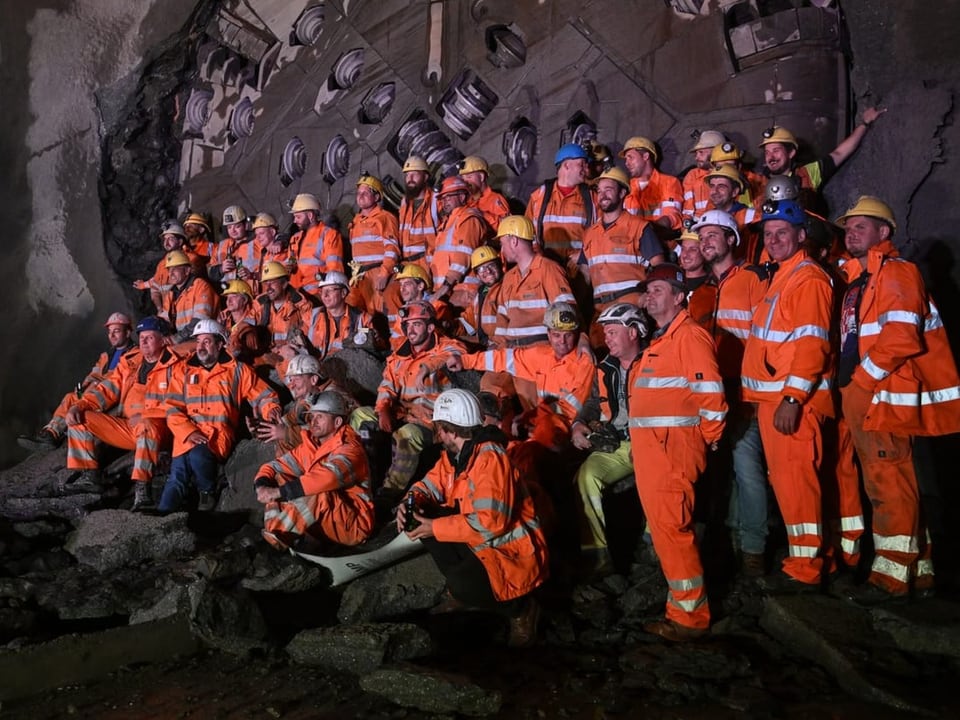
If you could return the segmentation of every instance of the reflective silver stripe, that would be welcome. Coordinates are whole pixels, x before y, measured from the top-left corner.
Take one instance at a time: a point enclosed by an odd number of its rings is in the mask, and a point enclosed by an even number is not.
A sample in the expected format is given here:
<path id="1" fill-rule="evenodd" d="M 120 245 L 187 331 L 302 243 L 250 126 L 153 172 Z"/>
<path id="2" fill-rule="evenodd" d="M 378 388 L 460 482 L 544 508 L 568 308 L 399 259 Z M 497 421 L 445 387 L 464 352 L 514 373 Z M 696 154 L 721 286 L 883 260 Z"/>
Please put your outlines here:
<path id="1" fill-rule="evenodd" d="M 544 222 L 564 223 L 565 224 L 573 223 L 582 224 L 585 218 L 581 216 L 567 216 L 546 214 L 542 217 Z"/>
<path id="2" fill-rule="evenodd" d="M 673 427 L 696 426 L 700 424 L 700 416 L 650 416 L 648 417 L 632 417 L 629 421 L 629 426 L 633 428 L 660 427 Z"/>
<path id="3" fill-rule="evenodd" d="M 886 536 L 873 533 L 875 551 L 898 552 L 908 554 L 914 554 L 919 551 L 918 540 L 915 536 L 907 535 Z"/>
<path id="4" fill-rule="evenodd" d="M 741 378 L 741 384 L 744 388 L 758 392 L 771 393 L 779 393 L 785 386 L 785 381 L 765 381 L 745 376 Z M 831 386 L 831 381 L 827 378 L 822 378 L 815 388 L 815 391 L 829 390 Z M 795 385 L 788 385 L 794 387 L 798 387 Z M 798 378 L 801 382 L 806 382 Z"/>
<path id="5" fill-rule="evenodd" d="M 901 310 L 892 310 L 878 316 L 878 320 L 881 326 L 889 322 L 895 322 L 904 323 L 919 327 L 921 320 L 920 316 L 913 312 Z"/>
<path id="6" fill-rule="evenodd" d="M 908 566 L 893 561 L 888 558 L 880 556 L 876 556 L 872 564 L 871 571 L 880 575 L 886 576 L 905 584 L 908 583 L 910 574 Z"/>
<path id="7" fill-rule="evenodd" d="M 529 532 L 527 527 L 521 524 L 509 532 L 491 539 L 481 544 L 473 547 L 473 551 L 478 551 L 488 547 L 493 548 L 498 547 L 528 536 Z"/>
<path id="8" fill-rule="evenodd" d="M 916 567 L 916 575 L 918 578 L 922 576 L 934 576 L 934 568 L 932 560 L 925 559 L 923 560 L 918 560 Z"/>
<path id="9" fill-rule="evenodd" d="M 681 388 L 688 387 L 689 383 L 686 377 L 680 376 L 654 377 L 648 377 L 638 376 L 634 386 L 636 388 Z"/>
<path id="10" fill-rule="evenodd" d="M 719 422 L 724 420 L 726 415 L 726 411 L 715 411 L 702 408 L 699 411 L 700 417 L 706 420 L 711 421 Z"/>
<path id="11" fill-rule="evenodd" d="M 589 261 L 590 266 L 601 264 L 614 263 L 618 263 L 636 265 L 642 265 L 642 260 L 640 256 L 628 254 L 602 254 L 591 257 Z"/>
<path id="12" fill-rule="evenodd" d="M 809 393 L 813 390 L 814 384 L 812 381 L 796 376 L 788 375 L 784 382 L 784 387 L 793 388 L 805 393 Z"/>
<path id="13" fill-rule="evenodd" d="M 512 308 L 517 309 L 545 309 L 550 303 L 545 299 L 534 299 L 532 300 L 508 300 L 503 307 L 505 311 Z"/>
<path id="14" fill-rule="evenodd" d="M 859 539 L 849 539 L 842 536 L 840 542 L 842 551 L 848 555 L 855 555 L 859 553 Z"/>
<path id="15" fill-rule="evenodd" d="M 881 327 L 878 322 L 871 322 L 869 323 L 862 323 L 859 330 L 859 337 L 866 337 L 879 334 Z"/>
<path id="16" fill-rule="evenodd" d="M 892 405 L 917 407 L 915 406 L 929 405 L 960 400 L 960 385 L 948 388 L 920 393 L 894 393 L 887 391 L 879 391 L 874 395 L 873 404 L 886 403 Z"/>
<path id="17" fill-rule="evenodd" d="M 487 498 L 485 499 L 479 499 L 474 501 L 473 506 L 475 510 L 493 510 L 507 516 L 510 516 L 510 507 L 498 499 L 494 498 Z"/>
<path id="18" fill-rule="evenodd" d="M 883 381 L 890 373 L 874 363 L 869 356 L 869 354 L 865 354 L 860 364 L 864 371 L 876 381 Z"/>
<path id="19" fill-rule="evenodd" d="M 863 518 L 860 514 L 856 516 L 847 516 L 840 519 L 840 529 L 845 532 L 850 531 L 864 530 L 865 529 Z"/>
<path id="20" fill-rule="evenodd" d="M 696 576 L 691 578 L 675 580 L 668 580 L 668 585 L 672 591 L 687 591 L 694 590 L 703 586 L 703 576 Z"/>
<path id="21" fill-rule="evenodd" d="M 803 535 L 811 535 L 819 537 L 821 534 L 821 525 L 816 523 L 799 523 L 795 524 L 790 524 L 786 525 L 786 531 L 789 536 L 796 537 Z"/>
<path id="22" fill-rule="evenodd" d="M 929 302 L 929 317 L 926 318 L 924 322 L 924 332 L 935 330 L 943 327 L 942 321 L 937 308 L 933 302 Z"/>
<path id="23" fill-rule="evenodd" d="M 751 321 L 753 316 L 752 312 L 744 310 L 722 309 L 717 311 L 716 316 L 717 320 L 730 320 Z"/>
<path id="24" fill-rule="evenodd" d="M 818 556 L 818 548 L 809 546 L 790 544 L 789 547 L 789 555 L 793 557 L 814 558 Z"/>
<path id="25" fill-rule="evenodd" d="M 749 338 L 749 331 L 744 328 L 728 327 L 722 327 L 726 332 L 738 338 L 745 340 Z"/>
<path id="26" fill-rule="evenodd" d="M 707 599 L 705 595 L 702 595 L 696 599 L 692 600 L 679 600 L 670 593 L 667 601 L 688 613 L 693 613 L 700 607 L 706 603 Z"/>
<path id="27" fill-rule="evenodd" d="M 812 325 L 801 326 L 788 331 L 780 331 L 772 330 L 755 325 L 751 328 L 752 335 L 760 339 L 772 342 L 784 343 L 807 337 L 815 337 L 826 341 L 830 338 L 828 331 L 820 326 Z"/>
<path id="28" fill-rule="evenodd" d="M 690 390 L 697 393 L 723 393 L 724 389 L 722 383 L 713 381 L 696 381 L 689 384 Z"/>

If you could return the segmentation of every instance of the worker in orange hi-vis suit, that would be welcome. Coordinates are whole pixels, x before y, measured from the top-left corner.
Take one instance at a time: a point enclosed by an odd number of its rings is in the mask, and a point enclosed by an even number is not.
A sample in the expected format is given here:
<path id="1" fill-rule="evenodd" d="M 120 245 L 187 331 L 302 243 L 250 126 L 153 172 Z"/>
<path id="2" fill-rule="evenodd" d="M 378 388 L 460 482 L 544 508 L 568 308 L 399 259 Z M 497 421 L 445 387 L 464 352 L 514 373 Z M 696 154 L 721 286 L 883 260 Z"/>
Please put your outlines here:
<path id="1" fill-rule="evenodd" d="M 165 318 L 174 328 L 176 334 L 164 340 L 169 344 L 178 345 L 187 352 L 192 348 L 192 330 L 199 320 L 206 318 L 215 318 L 219 311 L 219 294 L 208 280 L 197 275 L 194 267 L 186 253 L 175 250 L 167 254 L 165 262 L 171 284 L 169 289 L 162 293 L 163 312 L 157 314 Z"/>
<path id="2" fill-rule="evenodd" d="M 291 273 L 290 282 L 294 287 L 307 293 L 316 295 L 318 290 L 318 278 L 331 271 L 344 273 L 345 269 L 344 260 L 344 243 L 339 231 L 327 226 L 321 219 L 321 206 L 315 195 L 303 193 L 296 196 L 291 207 L 291 213 L 299 231 L 292 236 L 289 244 L 290 256 L 295 263 L 295 271 Z"/>
<path id="3" fill-rule="evenodd" d="M 350 304 L 372 313 L 381 311 L 383 304 L 383 295 L 398 266 L 400 258 L 399 233 L 399 224 L 396 216 L 382 207 L 383 185 L 379 179 L 363 171 L 356 184 L 356 200 L 359 211 L 351 222 L 349 229 L 352 260 L 349 265 L 352 290 L 349 299 Z"/>
<path id="4" fill-rule="evenodd" d="M 755 263 L 759 261 L 762 247 L 757 229 L 757 224 L 760 218 L 760 212 L 751 205 L 744 204 L 738 199 L 746 185 L 746 181 L 733 165 L 725 165 L 714 169 L 706 175 L 704 183 L 708 190 L 710 209 L 720 210 L 731 215 L 737 223 L 741 240 L 736 249 L 739 258 L 745 258 L 748 263 Z"/>
<path id="5" fill-rule="evenodd" d="M 291 253 L 291 248 L 280 239 L 277 220 L 269 213 L 261 212 L 252 221 L 253 240 L 235 246 L 231 256 L 224 261 L 222 268 L 225 272 L 233 274 L 249 286 L 255 298 L 261 293 L 260 279 L 264 264 L 271 261 L 282 263 L 290 273 L 297 270 L 296 255 Z"/>
<path id="6" fill-rule="evenodd" d="M 490 231 L 479 210 L 467 206 L 469 187 L 461 178 L 454 176 L 445 179 L 438 194 L 443 210 L 444 218 L 438 232 L 435 249 L 430 265 L 433 282 L 432 292 L 435 298 L 448 301 L 453 305 L 463 308 L 468 305 L 479 288 L 479 280 L 470 274 L 470 261 L 473 250 L 480 246 Z"/>
<path id="7" fill-rule="evenodd" d="M 324 391 L 317 395 L 308 411 L 309 429 L 300 430 L 301 441 L 285 454 L 261 466 L 254 483 L 258 501 L 264 504 L 264 538 L 274 546 L 283 549 L 307 540 L 324 547 L 332 543 L 349 546 L 356 545 L 369 538 L 374 528 L 375 518 L 368 461 L 360 437 L 346 422 L 349 411 L 343 396 L 336 391 Z"/>
<path id="8" fill-rule="evenodd" d="M 705 176 L 715 168 L 709 159 L 714 147 L 725 142 L 726 138 L 723 133 L 715 130 L 707 130 L 698 133 L 695 145 L 688 151 L 694 155 L 694 166 L 684 175 L 682 183 L 683 193 L 682 213 L 684 220 L 699 218 L 709 207 L 708 190 L 704 183 Z"/>
<path id="9" fill-rule="evenodd" d="M 143 509 L 152 502 L 151 483 L 160 450 L 170 437 L 165 420 L 165 398 L 172 372 L 181 359 L 164 345 L 164 335 L 170 329 L 166 322 L 156 317 L 146 317 L 137 324 L 139 351 L 132 351 L 122 356 L 116 367 L 71 407 L 66 414 L 68 450 L 66 467 L 83 471 L 64 486 L 65 492 L 98 492 L 101 487 L 95 443 L 98 439 L 112 446 L 134 451 L 134 462 L 131 476 L 135 488 L 133 510 Z"/>
<path id="10" fill-rule="evenodd" d="M 499 252 L 491 246 L 482 246 L 473 251 L 471 258 L 471 267 L 474 274 L 481 282 L 480 289 L 469 306 L 465 309 L 458 319 L 461 333 L 458 337 L 482 348 L 487 348 L 492 342 L 495 335 L 501 283 L 503 272 Z"/>
<path id="11" fill-rule="evenodd" d="M 631 190 L 624 202 L 624 207 L 627 211 L 657 224 L 668 230 L 679 231 L 682 226 L 682 211 L 683 191 L 680 181 L 675 177 L 660 172 L 656 167 L 659 158 L 659 154 L 653 142 L 648 138 L 637 136 L 628 139 L 620 153 L 631 181 Z"/>
<path id="12" fill-rule="evenodd" d="M 256 299 L 258 324 L 266 329 L 270 351 L 260 357 L 259 362 L 276 367 L 281 376 L 286 372 L 284 363 L 288 361 L 304 347 L 302 328 L 311 311 L 318 303 L 314 297 L 292 287 L 286 266 L 276 261 L 264 262 L 261 283 L 264 293 Z"/>
<path id="13" fill-rule="evenodd" d="M 153 276 L 145 280 L 134 280 L 132 286 L 138 290 L 149 290 L 151 300 L 155 306 L 156 312 L 161 312 L 163 308 L 162 293 L 169 290 L 171 284 L 166 266 L 166 254 L 174 250 L 179 250 L 185 253 L 190 260 L 194 267 L 195 273 L 201 276 L 205 275 L 207 258 L 200 257 L 188 246 L 185 231 L 179 223 L 172 221 L 165 221 L 161 228 L 160 236 L 165 255 L 158 262 Z"/>
<path id="14" fill-rule="evenodd" d="M 489 172 L 489 166 L 484 158 L 477 156 L 467 156 L 460 162 L 459 176 L 470 186 L 471 194 L 468 205 L 480 211 L 492 232 L 496 232 L 500 221 L 511 213 L 508 202 L 502 194 L 493 190 L 488 184 Z"/>
<path id="15" fill-rule="evenodd" d="M 188 247 L 200 257 L 204 270 L 198 274 L 205 275 L 205 267 L 214 254 L 213 230 L 206 215 L 196 212 L 190 212 L 184 219 L 182 225 L 188 239 Z"/>
<path id="16" fill-rule="evenodd" d="M 440 225 L 440 210 L 437 196 L 430 185 L 431 174 L 427 162 L 420 157 L 410 155 L 402 166 L 404 189 L 404 195 L 399 207 L 399 237 L 401 262 L 405 266 L 415 263 L 428 273 L 436 241 L 437 229 Z M 390 318 L 391 325 L 395 318 Z"/>
<path id="17" fill-rule="evenodd" d="M 320 280 L 318 289 L 321 304 L 311 310 L 309 314 L 300 317 L 302 331 L 308 341 L 310 353 L 324 360 L 344 348 L 344 342 L 349 341 L 380 350 L 387 348 L 387 338 L 380 333 L 386 329 L 378 322 L 376 328 L 374 316 L 350 305 L 346 301 L 349 291 L 349 281 L 343 273 L 330 271 Z"/>
<path id="18" fill-rule="evenodd" d="M 716 449 L 724 428 L 727 407 L 716 359 L 715 347 L 709 333 L 693 321 L 685 310 L 686 292 L 683 271 L 676 265 L 664 263 L 652 269 L 646 281 L 646 310 L 658 326 L 642 356 L 632 365 L 628 378 L 629 388 L 628 404 L 631 448 L 638 491 L 652 540 L 669 588 L 665 619 L 648 624 L 643 629 L 671 641 L 688 641 L 704 635 L 709 627 L 710 615 L 702 567 L 693 526 L 694 485 L 705 468 L 707 448 Z"/>
<path id="19" fill-rule="evenodd" d="M 691 230 L 685 230 L 681 235 L 679 243 L 679 264 L 685 274 L 687 290 L 687 312 L 695 321 L 703 327 L 709 329 L 717 295 L 717 287 L 713 282 L 700 247 L 700 239 L 698 233 Z"/>
<path id="20" fill-rule="evenodd" d="M 767 203 L 763 217 L 764 247 L 774 263 L 770 268 L 774 276 L 753 315 L 750 335 L 746 342 L 741 379 L 744 400 L 758 404 L 758 421 L 771 483 L 786 526 L 789 554 L 782 564 L 783 573 L 761 579 L 762 586 L 770 592 L 792 592 L 818 590 L 824 569 L 823 515 L 820 482 L 824 418 L 834 416 L 830 387 L 834 374 L 829 332 L 833 305 L 833 291 L 828 273 L 804 252 L 806 214 L 796 201 L 783 200 Z"/>
<path id="21" fill-rule="evenodd" d="M 236 266 L 233 257 L 243 246 L 251 241 L 250 224 L 246 211 L 238 205 L 233 205 L 225 208 L 222 214 L 222 220 L 221 225 L 227 236 L 214 244 L 212 254 L 207 267 L 207 276 L 212 283 L 219 284 L 236 279 Z"/>
<path id="22" fill-rule="evenodd" d="M 918 485 L 912 458 L 911 436 L 948 434 L 960 431 L 960 381 L 944 327 L 915 264 L 901 259 L 891 239 L 897 225 L 891 209 L 878 198 L 864 196 L 836 222 L 846 230 L 845 244 L 853 259 L 841 266 L 849 281 L 841 309 L 841 345 L 838 376 L 844 409 L 862 470 L 864 488 L 873 506 L 872 525 L 875 553 L 867 586 L 854 589 L 853 598 L 868 605 L 904 597 L 912 585 L 916 595 L 925 596 L 933 592 L 933 569 L 929 540 L 922 523 Z"/>

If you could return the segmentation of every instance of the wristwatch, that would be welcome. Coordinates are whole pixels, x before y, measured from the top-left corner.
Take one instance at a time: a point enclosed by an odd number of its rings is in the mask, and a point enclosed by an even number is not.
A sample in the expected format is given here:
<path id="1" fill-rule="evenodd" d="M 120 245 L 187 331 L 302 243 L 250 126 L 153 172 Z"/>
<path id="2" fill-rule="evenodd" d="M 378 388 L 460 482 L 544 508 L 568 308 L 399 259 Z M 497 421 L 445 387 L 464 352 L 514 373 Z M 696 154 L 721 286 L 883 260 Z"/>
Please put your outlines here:
<path id="1" fill-rule="evenodd" d="M 794 405 L 800 404 L 799 403 L 799 402 L 796 398 L 789 396 L 785 396 L 783 400 L 789 404 Z"/>

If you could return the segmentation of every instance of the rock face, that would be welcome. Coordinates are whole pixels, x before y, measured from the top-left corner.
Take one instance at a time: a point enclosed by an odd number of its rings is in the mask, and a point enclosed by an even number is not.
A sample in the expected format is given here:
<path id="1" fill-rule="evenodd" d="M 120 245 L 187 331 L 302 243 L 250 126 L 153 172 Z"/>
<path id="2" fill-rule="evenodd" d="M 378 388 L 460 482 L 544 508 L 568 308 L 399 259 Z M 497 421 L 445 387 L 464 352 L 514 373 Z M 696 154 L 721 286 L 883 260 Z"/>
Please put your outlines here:
<path id="1" fill-rule="evenodd" d="M 296 662 L 360 674 L 369 673 L 385 663 L 408 660 L 426 656 L 431 652 L 432 644 L 429 634 L 421 628 L 410 623 L 362 623 L 303 631 L 295 636 L 285 649 Z"/>
<path id="2" fill-rule="evenodd" d="M 445 580 L 430 556 L 426 555 L 404 561 L 381 572 L 358 579 L 345 588 L 337 618 L 344 623 L 354 623 L 398 617 L 411 611 L 430 608 L 439 602 L 445 586 Z"/>
<path id="3" fill-rule="evenodd" d="M 157 561 L 190 554 L 196 546 L 196 537 L 187 528 L 187 515 L 182 513 L 159 517 L 155 517 L 118 510 L 105 510 L 92 513 L 81 521 L 79 527 L 70 537 L 65 547 L 81 564 L 88 565 L 101 572 L 137 564 L 145 560 Z"/>
<path id="4" fill-rule="evenodd" d="M 482 717 L 495 714 L 500 710 L 502 699 L 500 693 L 480 688 L 465 677 L 437 672 L 430 672 L 411 666 L 402 666 L 395 668 L 387 668 L 375 671 L 361 678 L 360 685 L 365 691 L 382 696 L 401 706 L 412 707 L 428 712 L 443 713 L 457 713 L 474 717 Z"/>

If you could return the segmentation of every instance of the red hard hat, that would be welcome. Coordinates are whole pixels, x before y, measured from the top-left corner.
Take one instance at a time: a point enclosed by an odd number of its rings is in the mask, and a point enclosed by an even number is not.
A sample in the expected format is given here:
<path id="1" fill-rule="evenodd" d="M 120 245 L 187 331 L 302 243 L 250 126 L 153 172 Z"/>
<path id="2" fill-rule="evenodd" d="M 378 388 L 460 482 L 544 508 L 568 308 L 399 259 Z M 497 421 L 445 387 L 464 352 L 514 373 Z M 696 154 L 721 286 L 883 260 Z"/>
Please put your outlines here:
<path id="1" fill-rule="evenodd" d="M 464 180 L 457 176 L 452 176 L 443 180 L 440 191 L 437 194 L 438 197 L 442 197 L 446 195 L 461 192 L 469 195 L 470 191 L 469 187 Z"/>
<path id="2" fill-rule="evenodd" d="M 415 301 L 401 307 L 398 312 L 402 323 L 413 320 L 423 320 L 427 322 L 435 322 L 436 318 L 436 313 L 434 308 L 429 302 L 423 301 Z"/>

